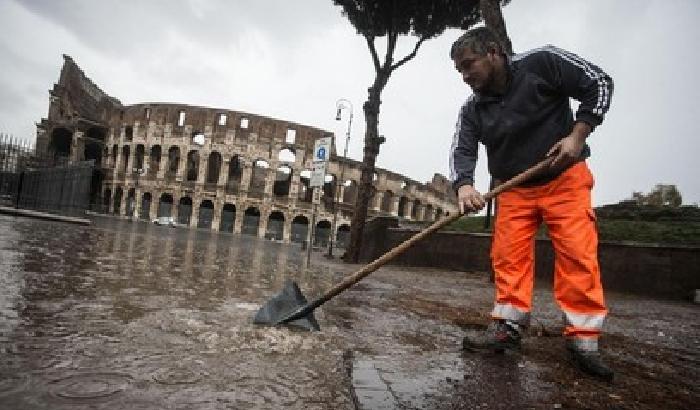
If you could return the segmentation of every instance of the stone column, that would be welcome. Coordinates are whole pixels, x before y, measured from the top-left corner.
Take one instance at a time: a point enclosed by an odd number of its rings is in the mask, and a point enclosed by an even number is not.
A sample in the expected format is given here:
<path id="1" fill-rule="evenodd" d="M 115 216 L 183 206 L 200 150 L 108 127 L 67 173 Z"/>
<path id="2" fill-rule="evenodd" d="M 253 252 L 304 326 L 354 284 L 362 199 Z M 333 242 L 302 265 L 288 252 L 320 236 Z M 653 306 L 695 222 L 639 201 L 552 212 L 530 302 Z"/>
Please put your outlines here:
<path id="1" fill-rule="evenodd" d="M 177 224 L 178 219 L 179 209 L 179 195 L 174 194 L 173 192 L 172 198 L 173 196 L 173 201 L 171 209 L 171 215 L 170 215 Z"/>
<path id="2" fill-rule="evenodd" d="M 242 171 L 240 187 L 239 192 L 247 194 L 249 189 L 252 175 L 252 171 L 251 164 L 245 163 L 241 160 L 241 164 L 243 167 Z"/>
<path id="3" fill-rule="evenodd" d="M 121 153 L 122 147 L 118 144 L 116 149 L 117 151 L 116 160 L 114 164 L 113 173 L 113 180 L 117 180 L 117 177 L 118 173 L 122 166 L 122 163 L 123 159 Z"/>
<path id="4" fill-rule="evenodd" d="M 378 212 L 381 210 L 381 206 L 383 198 L 384 192 L 376 190 L 375 193 L 373 200 L 374 201 L 371 207 L 371 209 Z"/>
<path id="5" fill-rule="evenodd" d="M 83 157 L 84 153 L 84 145 L 85 143 L 83 137 L 83 131 L 75 131 L 72 137 L 70 149 L 70 161 L 80 161 L 85 159 Z"/>
<path id="6" fill-rule="evenodd" d="M 223 158 L 223 154 L 222 156 L 222 160 L 220 169 L 219 176 L 217 183 L 217 188 L 221 188 L 225 187 L 227 180 L 229 164 L 230 164 L 230 158 L 224 162 Z M 226 170 L 226 172 L 223 171 Z"/>
<path id="7" fill-rule="evenodd" d="M 177 180 L 181 181 L 184 180 L 185 170 L 186 172 L 187 160 L 187 153 L 188 153 L 185 149 L 184 151 L 182 146 L 179 147 L 180 151 L 180 156 L 179 160 L 178 169 L 176 175 Z"/>
<path id="8" fill-rule="evenodd" d="M 261 214 L 259 223 L 258 234 L 257 236 L 260 238 L 264 238 L 267 230 L 267 228 L 270 212 L 264 212 L 261 210 L 260 214 Z"/>
<path id="9" fill-rule="evenodd" d="M 401 197 L 397 196 L 396 196 L 392 198 L 392 202 L 390 208 L 390 212 L 392 216 L 398 216 L 398 212 L 399 204 Z"/>
<path id="10" fill-rule="evenodd" d="M 292 207 L 296 206 L 296 205 L 301 184 L 300 179 L 300 171 L 293 169 L 292 173 L 292 177 L 290 182 L 289 201 Z"/>
<path id="11" fill-rule="evenodd" d="M 136 155 L 136 146 L 138 145 L 132 144 L 130 148 L 129 156 L 127 166 L 125 173 L 125 178 L 129 178 L 132 172 L 134 166 L 134 162 Z"/>
<path id="12" fill-rule="evenodd" d="M 286 216 L 285 214 L 285 219 L 283 231 L 283 243 L 290 243 L 291 241 L 291 233 L 293 214 L 287 214 Z"/>
<path id="13" fill-rule="evenodd" d="M 134 199 L 135 202 L 134 207 L 134 219 L 139 219 L 141 212 L 141 196 L 142 198 L 141 188 L 135 188 Z"/>
<path id="14" fill-rule="evenodd" d="M 161 156 L 160 161 L 159 168 L 157 171 L 156 178 L 159 180 L 163 180 L 164 178 L 168 160 L 167 151 L 165 155 L 163 152 L 163 146 L 161 146 Z"/>
<path id="15" fill-rule="evenodd" d="M 241 234 L 244 216 L 245 214 L 245 207 L 243 207 L 239 208 L 239 206 L 237 202 L 236 208 L 236 212 L 234 222 L 234 226 L 233 233 L 237 234 Z"/>
<path id="16" fill-rule="evenodd" d="M 160 203 L 160 192 L 158 191 L 151 191 L 152 197 L 150 205 L 150 220 L 154 219 L 159 215 L 157 215 L 159 203 Z"/>
<path id="17" fill-rule="evenodd" d="M 192 210 L 191 215 L 190 222 L 189 226 L 192 228 L 196 228 L 198 224 L 199 210 L 201 202 L 201 201 L 196 200 L 197 196 L 198 195 L 193 195 L 192 202 Z"/>
<path id="18" fill-rule="evenodd" d="M 197 179 L 197 184 L 204 184 L 206 180 L 206 174 L 208 167 L 209 153 L 201 151 L 199 153 L 199 165 Z"/>
<path id="19" fill-rule="evenodd" d="M 218 232 L 220 227 L 221 213 L 221 212 L 223 208 L 223 204 L 220 200 L 216 200 L 212 202 L 214 206 L 212 218 L 212 224 L 211 229 Z"/>
<path id="20" fill-rule="evenodd" d="M 405 217 L 408 219 L 412 219 L 411 214 L 412 216 L 413 204 L 414 204 L 413 201 L 409 200 L 407 200 L 407 201 L 404 212 L 405 212 Z"/>
<path id="21" fill-rule="evenodd" d="M 266 171 L 265 183 L 264 192 L 264 199 L 268 199 L 273 197 L 273 192 L 274 182 L 276 177 L 276 173 L 277 165 L 270 163 L 270 167 Z"/>

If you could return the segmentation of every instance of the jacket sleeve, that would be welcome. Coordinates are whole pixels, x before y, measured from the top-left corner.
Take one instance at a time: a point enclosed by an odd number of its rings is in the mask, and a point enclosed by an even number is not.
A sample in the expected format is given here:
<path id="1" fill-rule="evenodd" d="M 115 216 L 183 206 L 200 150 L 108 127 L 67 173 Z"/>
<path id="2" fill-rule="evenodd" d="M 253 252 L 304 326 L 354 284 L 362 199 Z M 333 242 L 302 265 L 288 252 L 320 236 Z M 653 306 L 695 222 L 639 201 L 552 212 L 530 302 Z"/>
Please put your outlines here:
<path id="1" fill-rule="evenodd" d="M 476 123 L 474 108 L 470 101 L 467 101 L 460 110 L 457 122 L 450 153 L 450 172 L 454 190 L 457 191 L 462 185 L 474 185 L 474 172 L 476 164 L 478 152 L 479 129 Z"/>
<path id="2" fill-rule="evenodd" d="M 580 105 L 576 113 L 576 120 L 587 123 L 593 128 L 601 124 L 609 108 L 613 91 L 613 79 L 597 66 L 568 51 L 550 45 L 543 48 L 542 58 L 545 65 L 544 73 L 548 80 L 557 88 L 561 90 L 567 95 L 579 101 Z"/>

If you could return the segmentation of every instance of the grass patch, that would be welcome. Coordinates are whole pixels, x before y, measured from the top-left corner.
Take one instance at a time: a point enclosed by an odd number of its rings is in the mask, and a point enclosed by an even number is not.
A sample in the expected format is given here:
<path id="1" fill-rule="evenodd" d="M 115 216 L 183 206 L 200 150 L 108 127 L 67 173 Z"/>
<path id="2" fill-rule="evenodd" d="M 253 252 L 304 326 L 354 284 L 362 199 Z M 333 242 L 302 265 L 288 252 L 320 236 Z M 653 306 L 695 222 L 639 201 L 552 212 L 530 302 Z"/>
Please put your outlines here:
<path id="1" fill-rule="evenodd" d="M 598 217 L 599 239 L 605 241 L 628 241 L 646 243 L 657 243 L 687 245 L 700 245 L 700 222 L 645 221 L 631 220 L 609 219 Z M 479 233 L 487 233 L 492 231 L 484 227 L 485 217 L 481 216 L 463 217 L 449 225 L 445 230 Z M 543 224 L 538 233 L 538 237 L 546 237 L 546 228 Z"/>

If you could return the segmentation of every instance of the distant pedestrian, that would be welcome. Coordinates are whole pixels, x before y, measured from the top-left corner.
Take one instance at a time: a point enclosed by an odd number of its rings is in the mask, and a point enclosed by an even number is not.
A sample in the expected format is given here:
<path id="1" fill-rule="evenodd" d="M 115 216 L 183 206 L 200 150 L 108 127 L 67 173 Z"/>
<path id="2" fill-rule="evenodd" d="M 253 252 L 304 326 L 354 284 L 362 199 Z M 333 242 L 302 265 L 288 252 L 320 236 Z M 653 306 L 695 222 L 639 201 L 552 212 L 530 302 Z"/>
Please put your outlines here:
<path id="1" fill-rule="evenodd" d="M 464 338 L 464 349 L 483 349 L 501 351 L 519 347 L 523 333 L 529 324 L 534 278 L 534 237 L 540 224 L 545 223 L 555 251 L 554 294 L 566 320 L 564 333 L 567 347 L 578 367 L 587 373 L 605 380 L 613 379 L 613 372 L 603 361 L 598 351 L 598 340 L 606 313 L 597 255 L 598 238 L 594 211 L 591 206 L 591 191 L 594 181 L 585 160 L 591 154 L 585 140 L 596 126 L 600 125 L 609 106 L 613 89 L 612 79 L 599 68 L 570 52 L 551 46 L 547 46 L 514 56 L 505 55 L 494 32 L 482 26 L 466 32 L 452 46 L 450 54 L 456 68 L 473 92 L 460 111 L 450 159 L 452 176 L 461 212 L 481 210 L 485 204 L 483 196 L 473 188 L 479 142 L 485 146 L 490 174 L 497 181 L 507 180 L 548 156 L 553 157 L 552 165 L 547 171 L 526 184 L 499 195 L 491 256 L 495 274 L 496 300 L 492 313 L 493 323 L 483 335 Z M 569 102 L 570 97 L 581 102 L 574 118 Z"/>

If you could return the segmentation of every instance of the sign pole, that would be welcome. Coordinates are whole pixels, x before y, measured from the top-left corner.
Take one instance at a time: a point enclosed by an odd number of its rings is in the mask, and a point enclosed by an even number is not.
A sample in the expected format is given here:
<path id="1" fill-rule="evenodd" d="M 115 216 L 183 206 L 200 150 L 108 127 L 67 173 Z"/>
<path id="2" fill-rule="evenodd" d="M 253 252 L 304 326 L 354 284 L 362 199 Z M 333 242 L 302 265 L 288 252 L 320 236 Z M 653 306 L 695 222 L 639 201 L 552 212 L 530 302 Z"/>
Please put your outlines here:
<path id="1" fill-rule="evenodd" d="M 313 244 L 314 234 L 314 229 L 316 221 L 317 205 L 313 203 L 311 223 L 309 227 L 309 231 L 307 237 L 308 237 L 307 248 L 306 267 L 309 268 L 310 266 L 310 262 Z M 315 194 L 316 188 L 312 188 L 312 200 L 315 199 Z"/>

